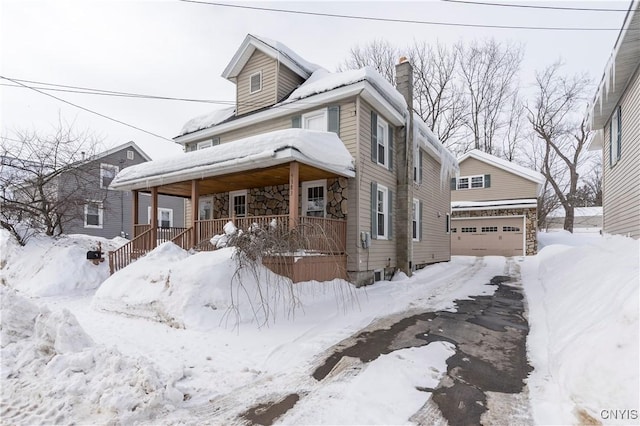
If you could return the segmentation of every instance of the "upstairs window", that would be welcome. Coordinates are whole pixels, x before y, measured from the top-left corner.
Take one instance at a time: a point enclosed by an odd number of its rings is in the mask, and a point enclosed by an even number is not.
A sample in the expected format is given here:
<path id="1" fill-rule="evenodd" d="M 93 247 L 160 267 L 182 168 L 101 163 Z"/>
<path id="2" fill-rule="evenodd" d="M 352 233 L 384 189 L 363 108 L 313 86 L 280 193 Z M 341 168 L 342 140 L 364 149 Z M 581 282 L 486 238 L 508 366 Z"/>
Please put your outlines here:
<path id="1" fill-rule="evenodd" d="M 252 94 L 261 91 L 262 87 L 262 72 L 260 71 L 258 72 L 250 75 L 250 94 Z"/>
<path id="2" fill-rule="evenodd" d="M 457 178 L 457 185 L 454 185 L 456 178 L 452 178 L 452 189 L 462 190 L 471 189 L 476 189 L 489 188 L 491 180 L 489 174 L 484 175 L 466 176 Z"/>
<path id="3" fill-rule="evenodd" d="M 393 170 L 393 130 L 391 126 L 381 118 L 373 110 L 371 113 L 371 153 L 372 161 L 390 170 Z"/>
<path id="4" fill-rule="evenodd" d="M 100 189 L 107 189 L 116 175 L 119 171 L 119 167 L 111 164 L 102 163 L 100 166 Z"/>
<path id="5" fill-rule="evenodd" d="M 609 158 L 611 167 L 615 166 L 621 157 L 622 131 L 621 110 L 621 106 L 618 106 L 612 116 L 610 124 L 609 151 Z"/>
<path id="6" fill-rule="evenodd" d="M 134 160 L 135 156 L 135 154 L 133 150 L 127 150 L 127 159 L 130 160 Z"/>
<path id="7" fill-rule="evenodd" d="M 302 128 L 304 129 L 322 131 L 327 131 L 327 112 L 326 108 L 321 110 L 312 112 L 302 115 Z"/>

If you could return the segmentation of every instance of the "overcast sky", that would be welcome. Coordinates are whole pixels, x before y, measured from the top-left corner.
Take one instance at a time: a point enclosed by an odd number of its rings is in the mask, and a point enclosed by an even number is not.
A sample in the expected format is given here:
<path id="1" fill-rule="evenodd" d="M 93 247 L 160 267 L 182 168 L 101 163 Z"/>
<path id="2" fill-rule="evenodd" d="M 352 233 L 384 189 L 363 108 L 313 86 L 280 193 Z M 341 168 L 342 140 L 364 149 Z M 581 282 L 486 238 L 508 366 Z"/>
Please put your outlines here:
<path id="1" fill-rule="evenodd" d="M 492 29 L 384 22 L 279 13 L 173 1 L 54 1 L 0 0 L 1 75 L 10 78 L 123 92 L 224 101 L 219 104 L 124 98 L 59 92 L 47 92 L 65 100 L 170 139 L 177 135 L 185 122 L 195 116 L 228 106 L 235 98 L 234 85 L 220 76 L 247 33 L 251 33 L 280 41 L 308 60 L 333 71 L 348 55 L 351 47 L 380 37 L 397 45 L 408 45 L 414 40 L 439 41 L 448 44 L 492 37 L 500 41 L 522 43 L 525 49 L 521 80 L 530 85 L 535 72 L 561 58 L 565 61 L 569 72 L 585 72 L 599 82 L 619 31 L 571 31 Z M 495 25 L 595 28 L 620 28 L 626 12 L 561 11 L 465 4 L 434 0 L 414 2 L 238 2 L 231 4 L 326 13 L 427 21 Z M 161 158 L 180 151 L 176 144 L 94 115 L 28 89 L 0 86 L 0 121 L 2 134 L 11 138 L 15 129 L 37 129 L 46 133 L 56 126 L 59 114 L 79 130 L 90 130 L 102 138 L 107 148 L 134 140 L 153 158 Z M 628 9 L 630 1 L 553 1 L 539 2 L 512 0 L 509 4 L 594 8 Z"/>

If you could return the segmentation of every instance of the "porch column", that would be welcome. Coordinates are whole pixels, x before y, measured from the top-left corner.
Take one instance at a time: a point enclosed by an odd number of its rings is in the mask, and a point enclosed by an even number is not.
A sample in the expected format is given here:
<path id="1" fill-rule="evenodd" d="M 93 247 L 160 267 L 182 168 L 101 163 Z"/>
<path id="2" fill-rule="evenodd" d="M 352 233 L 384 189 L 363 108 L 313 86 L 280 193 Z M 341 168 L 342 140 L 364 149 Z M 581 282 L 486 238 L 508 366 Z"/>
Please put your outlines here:
<path id="1" fill-rule="evenodd" d="M 197 239 L 199 235 L 199 231 L 196 227 L 196 222 L 199 216 L 199 181 L 194 179 L 191 183 L 191 216 L 190 221 L 192 229 L 191 232 L 191 245 L 194 246 L 200 242 Z"/>
<path id="2" fill-rule="evenodd" d="M 289 228 L 292 229 L 296 227 L 298 223 L 298 209 L 299 189 L 298 191 L 299 183 L 299 163 L 295 162 L 290 162 L 289 187 Z"/>
<path id="3" fill-rule="evenodd" d="M 151 187 L 151 210 L 150 214 L 151 236 L 152 241 L 151 243 L 151 247 L 154 248 L 157 246 L 157 221 L 158 199 L 158 191 L 157 187 Z"/>
<path id="4" fill-rule="evenodd" d="M 136 234 L 136 229 L 135 225 L 139 224 L 139 190 L 132 190 L 132 229 L 130 234 L 132 239 L 138 236 Z"/>

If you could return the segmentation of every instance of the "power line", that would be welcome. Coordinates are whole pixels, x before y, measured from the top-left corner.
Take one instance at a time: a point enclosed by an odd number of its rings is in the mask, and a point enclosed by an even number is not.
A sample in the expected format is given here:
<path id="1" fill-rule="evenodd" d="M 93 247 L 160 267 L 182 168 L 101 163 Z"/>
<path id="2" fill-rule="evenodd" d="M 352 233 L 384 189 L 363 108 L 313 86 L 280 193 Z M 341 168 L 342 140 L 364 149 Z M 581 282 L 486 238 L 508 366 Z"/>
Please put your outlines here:
<path id="1" fill-rule="evenodd" d="M 105 91 L 100 89 L 82 88 L 75 88 L 75 86 L 68 86 L 49 83 L 33 82 L 37 84 L 62 87 L 69 87 L 75 89 L 69 89 L 50 87 L 37 87 L 37 89 L 48 91 L 52 91 L 69 93 L 88 94 L 93 95 L 121 97 L 163 100 L 181 101 L 202 103 L 221 104 L 226 104 L 230 105 L 236 103 L 233 101 L 211 100 L 183 98 L 139 94 L 133 93 L 119 92 Z M 23 88 L 31 88 L 23 85 L 14 84 L 0 83 L 0 86 Z M 25 80 L 14 79 L 17 81 L 28 82 Z"/>
<path id="2" fill-rule="evenodd" d="M 472 1 L 466 0 L 440 0 L 444 2 L 467 4 L 473 5 L 492 6 L 504 7 L 537 9 L 554 10 L 579 11 L 606 12 L 628 12 L 628 9 L 593 8 L 564 7 L 558 6 L 547 6 L 527 5 L 503 3 L 481 2 Z"/>
<path id="3" fill-rule="evenodd" d="M 305 11 L 263 7 L 243 5 L 236 5 L 196 0 L 177 0 L 182 2 L 200 4 L 212 6 L 233 8 L 271 12 L 315 16 L 362 20 L 386 22 L 416 24 L 460 27 L 483 28 L 506 29 L 538 30 L 569 31 L 620 31 L 620 28 L 615 28 L 559 27 L 521 26 L 481 24 L 470 24 L 451 22 L 445 22 L 387 18 L 354 15 L 334 14 L 330 13 Z"/>
<path id="4" fill-rule="evenodd" d="M 59 101 L 70 105 L 85 111 L 99 116 L 134 129 L 148 134 L 165 140 L 171 142 L 175 142 L 172 140 L 152 132 L 148 131 L 127 123 L 100 113 L 90 109 L 65 100 L 43 91 L 7 77 L 0 76 L 0 78 L 10 81 L 26 88 L 28 88 L 46 96 L 51 97 Z"/>

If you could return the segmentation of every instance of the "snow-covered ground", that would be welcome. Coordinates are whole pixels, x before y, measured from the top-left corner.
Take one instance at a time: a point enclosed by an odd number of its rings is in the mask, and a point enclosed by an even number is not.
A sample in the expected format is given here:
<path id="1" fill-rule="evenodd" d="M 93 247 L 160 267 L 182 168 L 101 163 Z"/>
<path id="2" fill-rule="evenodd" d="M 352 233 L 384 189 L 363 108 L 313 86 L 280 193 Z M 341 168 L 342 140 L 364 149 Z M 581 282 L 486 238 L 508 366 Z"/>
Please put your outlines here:
<path id="1" fill-rule="evenodd" d="M 611 424 L 613 410 L 635 410 L 636 417 L 612 422 L 637 424 L 639 374 L 638 325 L 640 242 L 620 237 L 576 236 L 564 233 L 540 234 L 541 254 L 509 262 L 500 257 L 456 257 L 450 262 L 429 266 L 410 278 L 402 277 L 357 290 L 343 281 L 302 283 L 292 286 L 263 269 L 233 280 L 232 248 L 192 255 L 168 243 L 109 278 L 106 264 L 94 265 L 85 259 L 84 252 L 100 241 L 105 248 L 114 248 L 122 242 L 75 236 L 57 239 L 35 238 L 25 248 L 12 243 L 6 232 L 0 230 L 1 360 L 0 419 L 11 424 L 121 423 L 174 424 L 228 423 L 267 396 L 309 391 L 318 385 L 310 375 L 332 346 L 379 318 L 411 309 L 455 310 L 454 299 L 493 292 L 487 281 L 513 263 L 519 267 L 528 302 L 530 329 L 528 352 L 534 370 L 528 380 L 533 416 L 537 424 L 576 424 L 581 414 Z M 361 368 L 358 375 L 338 378 L 313 392 L 277 421 L 289 424 L 404 424 L 425 401 L 425 393 L 415 389 L 435 387 L 446 369 L 446 360 L 453 352 L 449 343 L 435 342 L 424 347 L 407 349 L 384 355 Z"/>

